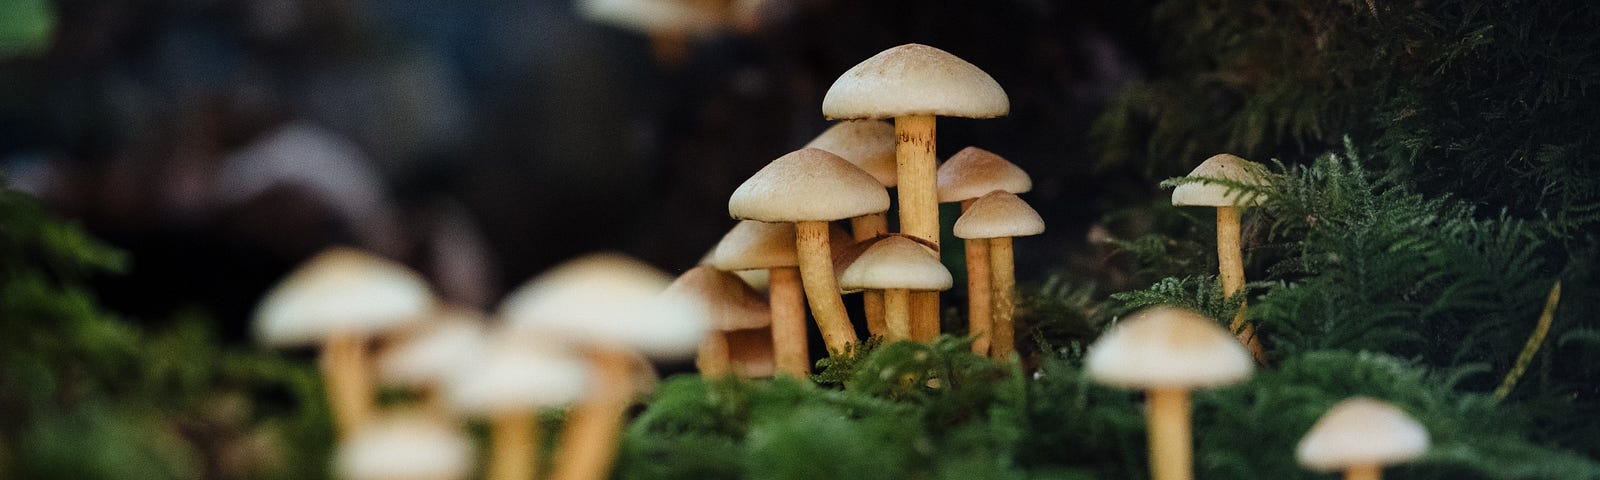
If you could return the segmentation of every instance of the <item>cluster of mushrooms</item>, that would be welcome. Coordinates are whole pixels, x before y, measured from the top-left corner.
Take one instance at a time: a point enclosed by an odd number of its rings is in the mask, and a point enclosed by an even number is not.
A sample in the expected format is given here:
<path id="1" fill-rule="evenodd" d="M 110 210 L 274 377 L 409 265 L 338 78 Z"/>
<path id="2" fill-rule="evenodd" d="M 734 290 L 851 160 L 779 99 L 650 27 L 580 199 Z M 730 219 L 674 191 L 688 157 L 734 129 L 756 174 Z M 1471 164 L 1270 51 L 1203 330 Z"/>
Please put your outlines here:
<path id="1" fill-rule="evenodd" d="M 1031 190 L 1029 175 L 1000 156 L 972 146 L 939 164 L 936 155 L 935 116 L 987 118 L 1008 114 L 1007 95 L 991 77 L 971 64 L 934 47 L 912 44 L 889 49 L 844 72 L 824 97 L 823 113 L 839 122 L 800 149 L 775 159 L 738 187 L 729 200 L 729 214 L 739 221 L 697 266 L 676 278 L 619 254 L 603 253 L 573 259 L 529 281 L 505 297 L 494 316 L 438 304 L 425 280 L 404 266 L 362 251 L 338 247 L 311 259 L 266 295 L 255 316 L 260 339 L 277 347 L 319 345 L 323 380 L 340 442 L 335 468 L 339 477 L 362 480 L 470 478 L 477 469 L 478 450 L 463 428 L 466 418 L 482 419 L 489 427 L 486 479 L 598 480 L 609 476 L 627 409 L 656 379 L 648 361 L 694 357 L 703 377 L 809 376 L 807 308 L 830 355 L 850 354 L 860 339 L 841 295 L 860 292 L 865 331 L 888 341 L 930 342 L 940 335 L 939 291 L 952 288 L 953 277 L 939 259 L 939 202 L 959 202 L 962 212 L 952 232 L 967 243 L 968 330 L 974 352 L 1005 363 L 1013 358 L 1014 277 L 1011 238 L 1042 233 L 1044 222 L 1017 194 Z M 1241 308 L 1230 332 L 1199 313 L 1160 306 L 1119 321 L 1089 350 L 1087 373 L 1105 385 L 1146 390 L 1153 478 L 1176 480 L 1192 476 L 1189 389 L 1239 383 L 1251 373 L 1261 352 Z M 1321 470 L 1347 468 L 1351 479 L 1378 478 L 1382 465 L 1414 458 L 1428 448 L 1428 433 L 1397 408 L 1369 399 L 1351 399 L 1333 408 L 1307 435 L 1298 449 L 1302 465 Z M 1232 295 L 1244 286 L 1238 241 L 1238 209 L 1260 201 L 1237 187 L 1264 182 L 1259 166 L 1227 154 L 1202 163 L 1189 177 L 1212 180 L 1184 183 L 1173 193 L 1173 204 L 1216 206 L 1224 293 Z M 542 462 L 540 412 L 567 410 L 550 462 Z M 374 382 L 413 393 L 417 401 L 380 409 Z M 898 232 L 891 233 L 889 188 L 896 190 Z"/>

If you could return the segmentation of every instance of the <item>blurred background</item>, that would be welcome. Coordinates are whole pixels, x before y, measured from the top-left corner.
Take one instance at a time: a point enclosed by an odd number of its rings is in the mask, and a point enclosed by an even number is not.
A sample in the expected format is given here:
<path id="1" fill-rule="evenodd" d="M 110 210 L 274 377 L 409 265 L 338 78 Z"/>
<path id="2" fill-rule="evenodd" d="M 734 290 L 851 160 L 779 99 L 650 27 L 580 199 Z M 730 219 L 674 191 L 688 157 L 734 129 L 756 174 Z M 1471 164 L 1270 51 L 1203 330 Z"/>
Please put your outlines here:
<path id="1" fill-rule="evenodd" d="M 1120 202 L 1150 199 L 1156 187 L 1139 167 L 1093 165 L 1085 144 L 1091 121 L 1120 84 L 1139 75 L 1150 48 L 1140 35 L 1141 2 L 740 0 L 700 2 L 722 15 L 677 34 L 641 30 L 585 18 L 573 2 L 542 0 L 448 2 L 269 0 L 72 1 L 0 0 L 0 173 L 11 187 L 43 198 L 49 207 L 131 254 L 130 273 L 96 280 L 107 309 L 147 323 L 190 311 L 214 319 L 224 339 L 247 342 L 249 312 L 259 295 L 296 264 L 332 244 L 352 244 L 393 256 L 426 273 L 451 302 L 488 308 L 510 288 L 563 258 L 604 248 L 625 251 L 676 273 L 694 264 L 734 222 L 726 215 L 726 198 L 748 175 L 826 129 L 820 100 L 835 78 L 852 65 L 888 47 L 917 41 L 945 49 L 988 71 L 1011 95 L 1012 115 L 994 120 L 942 119 L 938 128 L 941 158 L 972 144 L 1001 154 L 1034 175 L 1035 191 L 1025 196 L 1051 225 L 1047 235 L 1018 241 L 1019 272 L 1025 284 L 1061 269 L 1099 277 L 1097 254 L 1085 239 L 1093 222 Z"/>

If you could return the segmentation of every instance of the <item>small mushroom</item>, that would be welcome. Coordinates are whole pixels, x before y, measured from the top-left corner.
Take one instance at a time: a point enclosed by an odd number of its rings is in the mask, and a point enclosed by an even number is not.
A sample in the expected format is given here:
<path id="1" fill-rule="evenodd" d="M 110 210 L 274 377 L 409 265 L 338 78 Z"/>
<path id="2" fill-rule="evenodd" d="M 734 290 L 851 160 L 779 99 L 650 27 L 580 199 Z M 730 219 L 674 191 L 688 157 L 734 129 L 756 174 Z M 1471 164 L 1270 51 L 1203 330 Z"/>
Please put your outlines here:
<path id="1" fill-rule="evenodd" d="M 999 190 L 1017 194 L 1031 190 L 1032 179 L 1020 168 L 996 154 L 976 147 L 967 147 L 948 159 L 937 171 L 938 199 L 940 203 L 958 202 L 965 213 L 977 199 L 990 192 Z M 993 288 L 991 284 L 990 241 L 980 238 L 965 238 L 964 242 L 967 274 L 969 334 L 974 337 L 972 345 L 973 352 L 980 355 L 989 355 L 991 342 L 990 328 L 993 323 L 991 308 Z"/>
<path id="2" fill-rule="evenodd" d="M 334 247 L 316 256 L 299 267 L 265 295 L 254 314 L 254 324 L 258 338 L 268 345 L 282 347 L 320 344 L 322 348 L 320 367 L 325 380 L 332 414 L 340 436 L 347 436 L 358 430 L 373 410 L 374 396 L 366 342 L 372 336 L 409 327 L 424 321 L 434 305 L 433 295 L 421 276 L 402 265 L 359 250 Z"/>
<path id="3" fill-rule="evenodd" d="M 768 273 L 768 303 L 772 317 L 770 333 L 776 371 L 804 379 L 809 375 L 811 362 L 808 351 L 805 295 L 801 285 L 796 250 L 796 233 L 793 223 L 769 223 L 747 220 L 740 222 L 726 234 L 708 256 L 705 262 L 720 270 L 742 273 L 757 270 Z M 830 228 L 830 246 L 847 244 L 848 236 L 837 228 Z"/>
<path id="4" fill-rule="evenodd" d="M 535 344 L 513 336 L 499 336 L 479 350 L 466 355 L 471 360 L 458 367 L 448 380 L 446 388 L 449 402 L 456 410 L 471 416 L 487 417 L 490 425 L 490 464 L 487 478 L 491 480 L 524 480 L 536 478 L 540 453 L 538 429 L 539 410 L 573 401 L 581 397 L 588 386 L 589 368 L 584 362 L 556 347 Z"/>
<path id="5" fill-rule="evenodd" d="M 896 134 L 893 124 L 879 120 L 847 121 L 837 123 L 812 140 L 804 147 L 821 149 L 840 156 L 870 174 L 886 188 L 896 188 Z M 877 212 L 850 219 L 851 233 L 857 243 L 888 233 L 886 212 Z M 863 305 L 869 333 L 873 335 L 884 335 L 883 299 L 880 291 L 868 291 L 863 293 Z"/>
<path id="6" fill-rule="evenodd" d="M 1296 449 L 1297 460 L 1305 468 L 1321 472 L 1344 470 L 1346 480 L 1380 480 L 1384 465 L 1408 462 L 1423 455 L 1430 447 L 1429 433 L 1420 423 L 1392 404 L 1366 397 L 1353 397 L 1336 404 L 1318 420 L 1301 440 Z"/>
<path id="7" fill-rule="evenodd" d="M 729 375 L 733 372 L 730 333 L 736 331 L 768 328 L 771 324 L 771 316 L 767 300 L 734 274 L 722 271 L 708 265 L 703 265 L 691 269 L 678 277 L 666 290 L 667 295 L 692 295 L 707 306 L 711 332 L 701 344 L 696 363 L 703 376 L 711 378 Z"/>
<path id="8" fill-rule="evenodd" d="M 474 310 L 457 307 L 446 307 L 434 315 L 433 321 L 408 330 L 384 348 L 377 357 L 377 378 L 382 385 L 408 389 L 420 392 L 424 403 L 431 409 L 438 412 L 448 412 L 442 397 L 441 385 L 481 348 L 484 338 L 482 315 Z"/>
<path id="9" fill-rule="evenodd" d="M 907 44 L 888 49 L 850 68 L 836 80 L 825 95 L 822 106 L 823 115 L 831 119 L 894 119 L 897 141 L 897 172 L 900 231 L 939 244 L 940 224 L 936 198 L 936 115 L 975 118 L 992 118 L 1009 114 L 1009 101 L 1003 89 L 985 71 L 943 50 L 920 44 Z M 918 340 L 931 340 L 939 335 L 939 302 L 937 293 L 917 295 L 913 302 L 914 322 L 913 333 Z"/>
<path id="10" fill-rule="evenodd" d="M 353 480 L 453 480 L 470 478 L 473 468 L 474 451 L 471 439 L 455 425 L 429 415 L 409 411 L 387 414 L 375 420 L 339 443 L 334 460 L 334 470 L 338 478 Z"/>
<path id="11" fill-rule="evenodd" d="M 1192 476 L 1192 447 L 1190 389 L 1228 385 L 1242 381 L 1252 373 L 1254 365 L 1248 352 L 1224 329 L 1199 313 L 1175 307 L 1159 306 L 1144 310 L 1116 324 L 1090 347 L 1086 360 L 1086 373 L 1097 382 L 1114 387 L 1145 390 L 1152 480 L 1190 480 Z"/>
<path id="12" fill-rule="evenodd" d="M 1219 268 L 1224 296 L 1232 296 L 1241 290 L 1245 283 L 1240 242 L 1240 208 L 1258 205 L 1266 199 L 1262 196 L 1250 193 L 1231 185 L 1205 181 L 1193 181 L 1180 184 L 1173 191 L 1171 201 L 1174 206 L 1208 206 L 1217 208 L 1217 241 Z M 1211 157 L 1195 168 L 1186 178 L 1219 180 L 1254 186 L 1265 186 L 1267 182 L 1260 165 L 1230 154 L 1219 154 Z M 1265 354 L 1252 326 L 1246 322 L 1246 306 L 1242 304 L 1229 327 L 1246 346 L 1258 362 L 1264 362 Z"/>
<path id="13" fill-rule="evenodd" d="M 729 200 L 729 212 L 733 218 L 773 222 L 795 223 L 797 256 L 803 288 L 827 348 L 835 355 L 847 352 L 858 339 L 839 294 L 831 261 L 829 222 L 887 210 L 890 204 L 887 192 L 873 177 L 837 155 L 818 149 L 806 148 L 787 154 L 773 161 L 753 175 L 736 189 Z"/>
<path id="14" fill-rule="evenodd" d="M 580 0 L 577 4 L 578 13 L 589 20 L 612 25 L 648 35 L 651 42 L 652 52 L 658 62 L 669 65 L 681 65 L 688 59 L 690 42 L 693 37 L 710 35 L 730 28 L 732 19 L 726 6 L 727 0 Z"/>
<path id="15" fill-rule="evenodd" d="M 876 242 L 844 270 L 839 281 L 841 286 L 848 289 L 883 289 L 887 327 L 887 341 L 911 340 L 908 294 L 912 291 L 941 291 L 950 288 L 953 281 L 952 276 L 930 249 L 918 242 L 897 234 Z"/>
<path id="16" fill-rule="evenodd" d="M 1043 232 L 1045 227 L 1042 218 L 1025 202 L 1010 192 L 995 190 L 974 201 L 954 226 L 954 236 L 965 239 L 985 239 L 988 243 L 988 262 L 991 267 L 992 290 L 991 323 L 987 326 L 990 339 L 990 358 L 1006 362 L 1014 351 L 1015 269 L 1012 237 L 1035 235 Z"/>

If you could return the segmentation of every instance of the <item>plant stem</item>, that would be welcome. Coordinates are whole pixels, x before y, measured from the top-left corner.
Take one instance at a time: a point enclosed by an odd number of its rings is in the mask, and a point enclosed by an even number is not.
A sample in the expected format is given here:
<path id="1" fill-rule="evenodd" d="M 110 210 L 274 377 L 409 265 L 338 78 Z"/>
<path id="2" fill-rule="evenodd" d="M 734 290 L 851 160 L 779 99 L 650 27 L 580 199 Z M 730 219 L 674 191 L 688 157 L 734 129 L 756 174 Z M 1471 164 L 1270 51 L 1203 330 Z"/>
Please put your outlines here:
<path id="1" fill-rule="evenodd" d="M 1526 342 L 1524 349 L 1520 352 L 1515 364 L 1494 393 L 1494 397 L 1498 400 L 1504 399 L 1515 386 L 1520 378 L 1525 372 L 1546 336 L 1553 321 L 1553 316 L 1559 303 L 1561 291 L 1561 281 L 1556 281 L 1547 296 L 1546 302 L 1533 333 Z"/>
<path id="2" fill-rule="evenodd" d="M 813 315 L 831 355 L 838 355 L 847 352 L 858 340 L 841 299 L 833 268 L 829 246 L 829 221 L 803 221 L 796 223 L 797 239 L 797 254 L 802 284 Z"/>
<path id="3" fill-rule="evenodd" d="M 1240 225 L 1239 208 L 1231 206 L 1217 207 L 1217 241 L 1219 268 L 1224 297 L 1231 297 L 1244 288 L 1245 281 L 1242 259 L 1242 251 L 1240 239 Z M 1258 363 L 1265 363 L 1264 351 L 1252 327 L 1246 320 L 1247 305 L 1242 302 L 1230 324 L 1230 329 L 1251 353 Z"/>

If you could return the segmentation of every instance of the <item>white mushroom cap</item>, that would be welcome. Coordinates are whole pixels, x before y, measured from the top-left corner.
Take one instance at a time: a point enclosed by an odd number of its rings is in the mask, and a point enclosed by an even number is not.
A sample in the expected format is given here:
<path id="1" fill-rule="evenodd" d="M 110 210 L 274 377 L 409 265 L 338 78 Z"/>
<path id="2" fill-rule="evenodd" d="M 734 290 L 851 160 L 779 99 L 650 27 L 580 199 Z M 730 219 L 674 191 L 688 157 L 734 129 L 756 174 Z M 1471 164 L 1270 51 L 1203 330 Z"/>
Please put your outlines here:
<path id="1" fill-rule="evenodd" d="M 1420 423 L 1392 404 L 1365 397 L 1353 397 L 1336 404 L 1318 420 L 1301 440 L 1296 449 L 1297 460 L 1303 467 L 1316 471 L 1333 471 L 1361 465 L 1386 465 L 1406 462 L 1422 456 L 1429 449 L 1430 441 L 1428 432 Z"/>
<path id="2" fill-rule="evenodd" d="M 687 0 L 579 0 L 576 9 L 580 15 L 589 20 L 612 25 L 643 33 L 677 32 L 701 35 L 713 33 L 726 28 L 728 22 L 727 13 L 714 7 L 721 3 Z"/>
<path id="3" fill-rule="evenodd" d="M 764 270 L 772 268 L 793 267 L 798 265 L 796 249 L 796 230 L 793 223 L 770 223 L 752 220 L 745 220 L 740 222 L 725 235 L 702 262 L 721 270 L 729 271 Z M 830 248 L 841 249 L 848 247 L 852 241 L 850 235 L 836 225 L 829 225 Z M 751 277 L 740 275 L 748 281 Z M 758 286 L 751 282 L 752 287 Z"/>
<path id="4" fill-rule="evenodd" d="M 729 200 L 729 213 L 734 218 L 768 222 L 831 221 L 886 211 L 891 206 L 886 189 L 873 177 L 837 155 L 815 148 L 804 148 L 779 157 L 754 174 L 736 189 Z"/>
<path id="5" fill-rule="evenodd" d="M 1087 374 L 1097 382 L 1117 387 L 1133 389 L 1166 388 L 1199 388 L 1225 385 L 1242 381 L 1252 373 L 1254 364 L 1251 356 L 1233 335 L 1210 319 L 1190 310 L 1167 306 L 1159 306 L 1141 311 L 1115 325 L 1089 348 L 1085 366 Z"/>
<path id="6" fill-rule="evenodd" d="M 579 343 L 628 348 L 650 356 L 680 358 L 693 355 L 707 330 L 704 304 L 679 297 L 664 297 L 659 295 L 670 283 L 670 277 L 647 264 L 616 253 L 599 253 L 578 258 L 557 266 L 524 284 L 509 295 L 502 303 L 499 314 L 513 333 L 550 335 Z"/>
<path id="7" fill-rule="evenodd" d="M 943 50 L 920 44 L 907 44 L 888 49 L 854 66 L 839 77 L 825 95 L 822 106 L 823 114 L 830 119 L 886 118 L 904 115 L 926 114 L 973 118 L 991 118 L 1009 114 L 1009 101 L 1004 91 L 994 79 L 977 67 Z"/>
<path id="8" fill-rule="evenodd" d="M 439 315 L 437 320 L 418 327 L 389 346 L 378 356 L 377 365 L 378 379 L 386 385 L 390 385 L 416 388 L 437 385 L 480 350 L 484 340 L 482 315 L 474 311 L 461 308 L 447 308 Z"/>
<path id="9" fill-rule="evenodd" d="M 921 244 L 900 235 L 884 237 L 872 245 L 842 272 L 838 282 L 843 289 L 904 289 L 916 291 L 937 291 L 949 289 L 952 285 L 953 279 L 947 268 L 942 265 L 934 252 Z"/>
<path id="10" fill-rule="evenodd" d="M 256 309 L 254 322 L 258 337 L 268 345 L 288 347 L 315 344 L 335 334 L 372 335 L 415 324 L 424 320 L 434 304 L 433 294 L 421 276 L 400 264 L 362 251 L 348 248 L 334 248 L 323 252 L 301 266 L 266 294 Z"/>
<path id="11" fill-rule="evenodd" d="M 453 372 L 446 385 L 447 400 L 455 409 L 470 415 L 489 416 L 505 413 L 529 412 L 541 408 L 570 402 L 582 397 L 589 387 L 590 367 L 572 354 L 549 346 L 536 345 L 516 340 L 500 340 L 487 343 L 484 349 L 471 357 L 472 361 Z"/>
<path id="12" fill-rule="evenodd" d="M 893 124 L 880 120 L 866 120 L 862 121 L 847 121 L 836 123 L 803 147 L 808 148 L 817 148 L 840 156 L 874 177 L 885 187 L 894 187 L 897 183 L 897 165 L 896 160 L 897 138 Z"/>
<path id="13" fill-rule="evenodd" d="M 448 480 L 468 478 L 472 473 L 475 454 L 472 441 L 455 425 L 416 412 L 390 413 L 363 427 L 339 445 L 334 462 L 338 478 L 353 480 Z"/>
<path id="14" fill-rule="evenodd" d="M 958 219 L 953 228 L 953 233 L 957 238 L 972 239 L 1028 236 L 1044 232 L 1045 225 L 1039 214 L 1030 206 L 1014 194 L 1003 191 L 994 191 L 977 199 Z"/>
<path id="15" fill-rule="evenodd" d="M 937 195 L 939 203 L 958 202 L 977 198 L 996 190 L 1000 190 L 1012 193 L 1024 193 L 1032 189 L 1031 177 L 1018 166 L 987 150 L 969 146 L 951 157 L 937 169 Z"/>
<path id="16" fill-rule="evenodd" d="M 678 277 L 665 291 L 663 295 L 688 295 L 705 304 L 708 310 L 708 318 L 712 328 L 718 331 L 743 330 L 769 326 L 771 322 L 770 308 L 766 297 L 756 292 L 738 276 L 703 264 L 691 269 Z"/>
<path id="17" fill-rule="evenodd" d="M 1227 185 L 1196 181 L 1182 184 L 1175 188 L 1171 197 L 1174 206 L 1252 206 L 1262 204 L 1265 196 L 1246 192 Z M 1260 165 L 1230 154 L 1219 154 L 1209 158 L 1187 175 L 1188 178 L 1206 178 L 1226 180 L 1249 185 L 1265 186 L 1268 182 L 1264 176 L 1264 168 Z"/>

